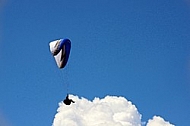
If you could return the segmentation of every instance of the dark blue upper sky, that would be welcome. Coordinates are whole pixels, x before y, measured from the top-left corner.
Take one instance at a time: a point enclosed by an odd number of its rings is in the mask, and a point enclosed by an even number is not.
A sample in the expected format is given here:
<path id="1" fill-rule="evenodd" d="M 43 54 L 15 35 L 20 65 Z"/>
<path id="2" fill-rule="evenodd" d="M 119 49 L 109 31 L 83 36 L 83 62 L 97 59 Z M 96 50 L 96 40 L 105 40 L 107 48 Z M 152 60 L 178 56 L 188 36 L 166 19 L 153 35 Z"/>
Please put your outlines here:
<path id="1" fill-rule="evenodd" d="M 66 85 L 69 84 L 69 93 L 90 99 L 91 100 L 95 97 L 102 97 L 109 95 L 123 96 L 134 103 L 142 115 L 142 120 L 146 121 L 155 115 L 159 115 L 173 124 L 185 126 L 189 125 L 190 101 L 190 16 L 190 2 L 187 0 L 143 0 L 120 0 L 116 1 L 104 0 L 99 0 L 95 1 L 91 0 L 76 1 L 70 0 L 45 1 L 33 0 L 32 2 L 28 0 L 3 0 L 0 4 L 5 4 L 1 6 L 0 43 L 0 113 L 14 126 L 26 125 L 28 126 L 41 125 L 51 125 L 58 106 L 57 103 L 64 99 L 67 92 Z M 65 69 L 59 70 L 49 50 L 49 42 L 61 38 L 69 38 L 72 43 L 72 48 L 68 64 Z"/>

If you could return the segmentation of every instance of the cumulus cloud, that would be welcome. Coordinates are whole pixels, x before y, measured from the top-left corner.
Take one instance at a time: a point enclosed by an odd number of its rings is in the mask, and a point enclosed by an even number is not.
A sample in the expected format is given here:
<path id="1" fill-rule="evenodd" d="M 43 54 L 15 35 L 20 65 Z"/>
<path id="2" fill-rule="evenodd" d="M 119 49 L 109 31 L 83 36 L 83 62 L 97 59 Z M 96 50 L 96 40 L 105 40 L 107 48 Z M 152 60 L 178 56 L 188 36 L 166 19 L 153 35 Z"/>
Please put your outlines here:
<path id="1" fill-rule="evenodd" d="M 75 103 L 68 106 L 66 105 L 62 102 L 59 103 L 59 107 L 57 110 L 57 114 L 56 114 L 53 122 L 53 126 L 139 126 L 143 125 L 142 121 L 141 120 L 141 115 L 138 111 L 135 105 L 134 105 L 129 101 L 123 97 L 110 96 L 106 96 L 104 99 L 96 98 L 92 101 L 90 101 L 84 98 L 80 98 L 77 96 L 70 95 L 69 98 L 74 99 Z M 174 126 L 166 122 L 160 117 L 157 118 L 156 115 L 153 119 L 148 121 L 147 126 Z M 159 125 L 154 125 L 157 124 Z"/>
<path id="2" fill-rule="evenodd" d="M 171 124 L 170 123 L 165 121 L 164 119 L 159 116 L 154 116 L 153 119 L 149 120 L 147 124 L 147 126 L 175 126 Z"/>

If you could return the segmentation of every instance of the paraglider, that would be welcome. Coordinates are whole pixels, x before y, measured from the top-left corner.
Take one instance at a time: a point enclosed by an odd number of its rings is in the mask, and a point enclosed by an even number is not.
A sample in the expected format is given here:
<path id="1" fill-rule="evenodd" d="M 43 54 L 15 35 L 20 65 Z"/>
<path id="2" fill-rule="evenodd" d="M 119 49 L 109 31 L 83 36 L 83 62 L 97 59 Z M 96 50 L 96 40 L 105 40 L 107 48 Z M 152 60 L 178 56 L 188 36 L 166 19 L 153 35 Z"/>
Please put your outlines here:
<path id="1" fill-rule="evenodd" d="M 50 49 L 51 52 L 54 57 L 57 64 L 57 65 L 60 69 L 65 67 L 67 63 L 69 57 L 71 46 L 71 41 L 68 39 L 59 39 L 61 40 L 56 40 L 49 43 Z"/>
<path id="2" fill-rule="evenodd" d="M 59 68 L 61 69 L 65 67 L 68 61 L 71 47 L 71 41 L 68 39 L 58 39 L 60 40 L 56 40 L 49 43 L 50 49 L 51 52 L 55 59 L 56 63 L 58 67 Z M 63 102 L 67 105 L 70 105 L 72 103 L 76 103 L 71 99 L 69 99 L 69 95 L 67 94 L 66 98 Z M 68 84 L 67 87 L 68 89 Z"/>

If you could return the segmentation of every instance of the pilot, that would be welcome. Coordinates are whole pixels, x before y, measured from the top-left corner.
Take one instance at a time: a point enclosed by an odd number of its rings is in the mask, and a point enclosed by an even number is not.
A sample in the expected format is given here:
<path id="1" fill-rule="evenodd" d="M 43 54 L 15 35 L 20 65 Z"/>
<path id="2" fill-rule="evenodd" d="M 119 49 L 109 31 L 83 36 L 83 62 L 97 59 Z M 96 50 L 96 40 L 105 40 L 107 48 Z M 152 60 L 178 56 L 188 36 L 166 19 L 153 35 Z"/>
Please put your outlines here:
<path id="1" fill-rule="evenodd" d="M 69 99 L 69 95 L 67 94 L 66 98 L 63 102 L 67 105 L 70 105 L 72 103 L 76 103 L 71 99 Z"/>

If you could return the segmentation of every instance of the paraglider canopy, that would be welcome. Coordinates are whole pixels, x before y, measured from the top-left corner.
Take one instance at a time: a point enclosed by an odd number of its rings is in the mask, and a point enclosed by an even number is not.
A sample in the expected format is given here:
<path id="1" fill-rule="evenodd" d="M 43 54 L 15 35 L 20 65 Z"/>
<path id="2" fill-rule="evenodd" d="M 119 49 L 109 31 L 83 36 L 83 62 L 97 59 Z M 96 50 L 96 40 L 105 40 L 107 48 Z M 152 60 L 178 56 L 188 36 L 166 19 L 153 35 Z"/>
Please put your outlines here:
<path id="1" fill-rule="evenodd" d="M 68 39 L 58 39 L 60 40 L 56 40 L 49 43 L 50 49 L 51 52 L 54 57 L 57 64 L 57 65 L 60 69 L 65 67 L 67 63 L 69 57 L 71 46 L 71 41 Z"/>

